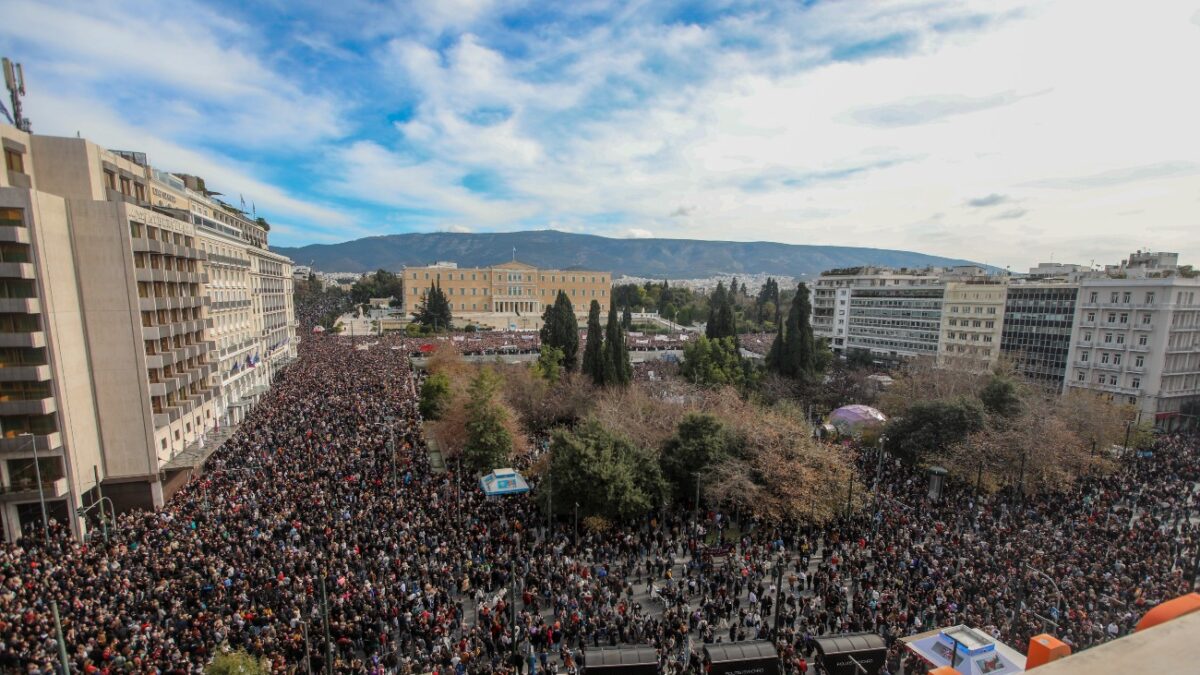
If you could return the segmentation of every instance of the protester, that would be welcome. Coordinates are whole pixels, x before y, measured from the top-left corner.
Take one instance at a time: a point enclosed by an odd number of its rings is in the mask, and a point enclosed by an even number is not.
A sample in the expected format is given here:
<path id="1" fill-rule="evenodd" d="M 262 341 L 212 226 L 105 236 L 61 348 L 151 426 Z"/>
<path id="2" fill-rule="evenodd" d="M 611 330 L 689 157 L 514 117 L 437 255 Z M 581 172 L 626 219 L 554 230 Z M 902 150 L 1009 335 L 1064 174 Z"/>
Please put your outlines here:
<path id="1" fill-rule="evenodd" d="M 0 549 L 0 672 L 52 673 L 59 657 L 49 602 L 58 602 L 72 673 L 199 673 L 218 650 L 239 649 L 269 659 L 276 672 L 320 672 L 331 659 L 336 672 L 577 672 L 595 648 L 629 642 L 655 646 L 663 673 L 699 672 L 694 652 L 706 642 L 775 639 L 789 673 L 811 664 L 815 636 L 846 631 L 873 630 L 886 638 L 898 662 L 898 637 L 959 622 L 982 628 L 1019 649 L 1045 625 L 1078 650 L 1126 634 L 1150 606 L 1193 589 L 1198 538 L 1195 523 L 1198 446 L 1196 437 L 1161 437 L 1151 457 L 1125 459 L 1113 475 L 1084 481 L 1067 493 L 1023 498 L 1013 492 L 977 496 L 971 486 L 949 485 L 942 501 L 930 502 L 924 476 L 886 461 L 876 509 L 817 528 L 801 524 L 772 525 L 715 511 L 693 518 L 690 509 L 658 511 L 623 526 L 592 532 L 564 516 L 547 532 L 545 514 L 527 496 L 486 500 L 471 477 L 432 472 L 424 444 L 408 355 L 422 343 L 395 335 L 369 339 L 314 335 L 302 342 L 301 355 L 205 469 L 157 511 L 121 515 L 110 528 L 111 541 L 74 542 L 58 524 L 47 547 L 38 532 Z M 517 334 L 449 341 L 488 350 Z M 859 473 L 870 483 L 878 463 L 868 450 L 860 455 Z M 548 450 L 539 438 L 520 468 Z"/>

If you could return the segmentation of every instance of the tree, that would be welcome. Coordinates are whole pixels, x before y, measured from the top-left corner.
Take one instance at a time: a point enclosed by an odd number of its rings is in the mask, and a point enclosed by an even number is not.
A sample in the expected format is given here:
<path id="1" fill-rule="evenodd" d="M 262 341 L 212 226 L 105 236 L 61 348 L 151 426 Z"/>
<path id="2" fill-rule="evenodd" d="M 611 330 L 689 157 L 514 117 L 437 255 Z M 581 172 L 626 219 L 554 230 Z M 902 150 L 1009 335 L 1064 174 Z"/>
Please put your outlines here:
<path id="1" fill-rule="evenodd" d="M 495 399 L 501 379 L 492 368 L 482 368 L 472 381 L 468 392 L 466 434 L 464 457 L 470 469 L 476 472 L 488 471 L 499 466 L 507 465 L 513 449 L 513 438 L 507 426 L 507 410 Z"/>
<path id="2" fill-rule="evenodd" d="M 632 380 L 632 368 L 624 335 L 618 319 L 615 305 L 610 306 L 603 349 L 604 373 L 604 385 L 627 386 Z"/>
<path id="3" fill-rule="evenodd" d="M 859 370 L 873 368 L 874 364 L 874 360 L 869 349 L 856 348 L 846 351 L 846 364 L 850 369 Z"/>
<path id="4" fill-rule="evenodd" d="M 604 386 L 604 339 L 599 317 L 601 309 L 598 300 L 591 300 L 587 324 L 586 343 L 582 361 L 581 369 L 584 374 L 591 378 L 592 382 L 598 386 Z"/>
<path id="5" fill-rule="evenodd" d="M 1007 419 L 1015 417 L 1021 410 L 1021 402 L 1016 386 L 1010 379 L 996 375 L 993 375 L 980 394 L 980 399 L 986 409 L 990 414 Z"/>
<path id="6" fill-rule="evenodd" d="M 560 349 L 547 345 L 541 345 L 538 359 L 534 365 L 535 372 L 538 376 L 551 383 L 557 382 L 561 378 L 563 357 L 563 353 Z"/>
<path id="7" fill-rule="evenodd" d="M 777 309 L 779 305 L 780 298 L 778 282 L 772 278 L 768 278 L 760 290 L 756 298 L 757 320 L 759 324 L 763 324 L 768 317 L 778 324 Z"/>
<path id="8" fill-rule="evenodd" d="M 808 291 L 805 283 L 800 283 L 794 297 L 784 326 L 779 329 L 767 359 L 767 369 L 788 378 L 806 381 L 813 379 L 818 372 L 817 363 L 817 349 L 810 322 L 811 305 Z"/>
<path id="9" fill-rule="evenodd" d="M 365 304 L 372 298 L 393 298 L 394 302 L 401 301 L 404 296 L 403 291 L 403 282 L 400 276 L 383 269 L 379 269 L 375 273 L 366 274 L 353 284 L 350 294 L 355 304 Z"/>
<path id="10" fill-rule="evenodd" d="M 984 411 L 975 399 L 960 398 L 948 401 L 924 401 L 915 403 L 908 408 L 902 417 L 892 419 L 885 428 L 888 450 L 910 464 L 919 464 L 927 452 L 936 456 L 943 455 L 951 447 L 984 428 Z"/>
<path id="11" fill-rule="evenodd" d="M 205 675 L 268 675 L 270 671 L 263 659 L 255 658 L 243 650 L 238 650 L 233 652 L 219 653 L 205 669 Z"/>
<path id="12" fill-rule="evenodd" d="M 450 304 L 440 286 L 432 284 L 428 292 L 413 314 L 414 321 L 427 330 L 450 330 L 452 326 L 452 313 Z"/>
<path id="13" fill-rule="evenodd" d="M 665 483 L 653 452 L 634 444 L 624 436 L 610 431 L 594 420 L 589 419 L 580 424 L 576 431 L 556 430 L 551 437 L 550 484 L 556 494 L 566 494 L 579 504 L 580 517 L 599 516 L 613 520 L 623 521 L 639 517 L 658 507 L 666 494 Z"/>
<path id="14" fill-rule="evenodd" d="M 728 456 L 733 440 L 719 419 L 709 414 L 689 413 L 679 425 L 677 433 L 664 446 L 661 455 L 662 472 L 673 492 L 677 503 L 687 503 L 696 490 L 696 472 L 705 472 Z"/>
<path id="15" fill-rule="evenodd" d="M 712 339 L 703 336 L 685 345 L 681 373 L 690 382 L 704 386 L 732 386 L 742 389 L 753 381 L 751 370 L 741 357 L 737 346 L 732 337 Z"/>
<path id="16" fill-rule="evenodd" d="M 709 303 L 708 318 L 705 334 L 709 339 L 724 338 L 737 338 L 737 330 L 733 307 L 733 297 L 725 288 L 722 282 L 718 282 L 718 286 L 713 293 Z"/>
<path id="17" fill-rule="evenodd" d="M 543 345 L 549 345 L 563 351 L 563 367 L 568 371 L 574 371 L 578 365 L 579 330 L 572 303 L 564 292 L 560 290 L 553 305 L 547 307 L 543 314 L 543 325 L 539 334 Z"/>
<path id="18" fill-rule="evenodd" d="M 630 309 L 627 304 L 623 309 L 621 320 L 621 326 L 623 330 L 628 331 L 632 330 L 632 317 Z"/>
<path id="19" fill-rule="evenodd" d="M 450 381 L 445 373 L 435 372 L 428 376 L 423 383 L 421 389 L 419 407 L 422 417 L 427 420 L 435 420 L 440 419 L 450 402 Z"/>

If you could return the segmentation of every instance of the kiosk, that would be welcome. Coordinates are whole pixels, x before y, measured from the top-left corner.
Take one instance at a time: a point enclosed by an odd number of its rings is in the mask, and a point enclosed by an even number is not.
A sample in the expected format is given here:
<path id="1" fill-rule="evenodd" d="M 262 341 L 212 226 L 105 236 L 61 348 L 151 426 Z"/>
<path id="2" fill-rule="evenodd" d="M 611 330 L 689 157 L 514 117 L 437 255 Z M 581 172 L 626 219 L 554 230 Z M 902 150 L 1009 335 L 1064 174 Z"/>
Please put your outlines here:
<path id="1" fill-rule="evenodd" d="M 819 637 L 815 638 L 819 655 L 818 659 L 821 665 L 829 675 L 877 675 L 884 665 L 888 647 L 882 637 L 877 634 L 869 632 L 863 632 Z"/>
<path id="2" fill-rule="evenodd" d="M 704 662 L 708 675 L 779 675 L 783 672 L 777 650 L 770 641 L 758 640 L 741 642 L 710 644 L 704 645 Z"/>
<path id="3" fill-rule="evenodd" d="M 603 647 L 586 652 L 584 662 L 583 672 L 588 674 L 619 675 L 656 675 L 658 671 L 658 656 L 655 648 L 645 645 L 624 645 L 613 647 Z"/>

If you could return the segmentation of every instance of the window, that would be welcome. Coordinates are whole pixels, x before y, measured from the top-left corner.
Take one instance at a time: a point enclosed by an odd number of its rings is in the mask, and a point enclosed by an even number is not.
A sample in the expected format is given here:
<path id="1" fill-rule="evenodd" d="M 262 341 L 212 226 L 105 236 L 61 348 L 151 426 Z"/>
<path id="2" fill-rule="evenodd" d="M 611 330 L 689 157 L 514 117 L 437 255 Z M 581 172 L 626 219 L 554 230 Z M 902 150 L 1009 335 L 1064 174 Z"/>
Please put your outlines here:
<path id="1" fill-rule="evenodd" d="M 1090 302 L 1093 303 L 1097 303 L 1098 301 L 1098 292 L 1093 290 L 1090 294 Z"/>
<path id="2" fill-rule="evenodd" d="M 1092 338 L 1092 333 L 1088 332 L 1084 333 L 1084 341 L 1087 342 L 1091 342 Z"/>
<path id="3" fill-rule="evenodd" d="M 1149 343 L 1148 342 L 1147 336 L 1143 335 L 1142 334 L 1139 338 L 1138 342 L 1139 346 L 1145 346 Z"/>
<path id="4" fill-rule="evenodd" d="M 1113 334 L 1111 333 L 1105 333 L 1104 336 L 1104 343 L 1107 344 L 1111 344 L 1113 341 Z"/>
<path id="5" fill-rule="evenodd" d="M 1123 334 L 1118 334 L 1116 337 L 1116 343 L 1120 345 L 1125 343 L 1125 335 Z"/>
<path id="6" fill-rule="evenodd" d="M 146 198 L 146 192 L 144 184 L 140 183 L 135 183 L 134 186 L 136 199 L 143 202 L 147 201 Z"/>
<path id="7" fill-rule="evenodd" d="M 1113 356 L 1113 364 L 1115 365 L 1119 365 L 1121 364 L 1122 356 L 1120 353 L 1115 353 Z"/>
<path id="8" fill-rule="evenodd" d="M 1089 352 L 1085 352 L 1087 351 L 1081 353 L 1080 358 L 1081 362 L 1085 363 L 1089 361 Z"/>
<path id="9" fill-rule="evenodd" d="M 1119 299 L 1119 292 L 1115 291 L 1110 292 L 1110 302 L 1115 305 Z"/>
<path id="10" fill-rule="evenodd" d="M 1100 364 L 1110 364 L 1110 352 L 1103 352 L 1101 355 L 1101 359 Z"/>
<path id="11" fill-rule="evenodd" d="M 1082 382 L 1086 381 L 1085 380 L 1085 373 L 1082 371 L 1077 371 L 1077 381 Z"/>
<path id="12" fill-rule="evenodd" d="M 1131 387 L 1135 389 L 1139 389 L 1141 383 L 1140 378 L 1134 377 L 1136 378 L 1132 378 L 1131 383 Z"/>
<path id="13" fill-rule="evenodd" d="M 1129 314 L 1127 313 L 1121 313 L 1120 315 L 1120 319 L 1119 323 L 1124 324 L 1128 324 L 1129 320 Z"/>
<path id="14" fill-rule="evenodd" d="M 1086 321 L 1091 322 L 1095 322 L 1096 320 L 1096 313 L 1094 312 L 1088 312 L 1086 316 Z"/>
<path id="15" fill-rule="evenodd" d="M 1109 385 L 1116 386 L 1118 377 L 1114 375 L 1110 375 L 1108 381 Z"/>
<path id="16" fill-rule="evenodd" d="M 1122 304 L 1130 304 L 1132 297 L 1132 293 L 1128 291 L 1123 293 L 1122 298 Z"/>
<path id="17" fill-rule="evenodd" d="M 24 173 L 23 160 L 23 154 L 9 148 L 4 150 L 5 158 L 5 162 L 7 170 L 19 173 Z"/>
<path id="18" fill-rule="evenodd" d="M 1155 292 L 1146 292 L 1145 297 L 1145 304 L 1151 305 L 1155 303 Z"/>
<path id="19" fill-rule="evenodd" d="M 1144 366 L 1144 356 L 1139 355 L 1135 357 L 1134 367 L 1140 368 Z"/>
<path id="20" fill-rule="evenodd" d="M 1141 325 L 1150 325 L 1151 321 L 1151 316 L 1148 312 L 1141 315 Z"/>
<path id="21" fill-rule="evenodd" d="M 948 322 L 950 326 L 957 326 L 957 319 L 951 318 Z"/>

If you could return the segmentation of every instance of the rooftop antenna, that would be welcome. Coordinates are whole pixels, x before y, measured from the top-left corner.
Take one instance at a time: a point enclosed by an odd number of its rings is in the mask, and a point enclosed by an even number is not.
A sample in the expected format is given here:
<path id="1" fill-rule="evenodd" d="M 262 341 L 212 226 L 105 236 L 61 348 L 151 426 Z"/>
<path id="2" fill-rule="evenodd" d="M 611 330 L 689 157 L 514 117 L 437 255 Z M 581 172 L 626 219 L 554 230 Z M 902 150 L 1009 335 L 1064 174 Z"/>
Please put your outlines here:
<path id="1" fill-rule="evenodd" d="M 5 85 L 10 94 L 10 99 L 12 106 L 12 113 L 10 118 L 16 128 L 27 133 L 31 133 L 30 119 L 23 117 L 21 97 L 26 95 L 22 65 L 18 63 L 13 63 L 8 57 L 0 59 L 4 73 Z"/>

